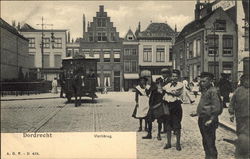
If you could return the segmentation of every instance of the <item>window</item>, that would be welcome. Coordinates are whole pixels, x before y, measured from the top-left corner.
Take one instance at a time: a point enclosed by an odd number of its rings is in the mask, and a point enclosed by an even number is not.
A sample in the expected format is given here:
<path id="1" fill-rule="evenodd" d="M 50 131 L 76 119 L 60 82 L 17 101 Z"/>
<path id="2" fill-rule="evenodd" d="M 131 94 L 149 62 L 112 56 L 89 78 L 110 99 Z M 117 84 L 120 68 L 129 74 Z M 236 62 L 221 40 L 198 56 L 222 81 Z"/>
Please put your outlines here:
<path id="1" fill-rule="evenodd" d="M 183 57 L 183 49 L 181 48 L 179 49 L 180 59 L 184 58 Z"/>
<path id="2" fill-rule="evenodd" d="M 189 52 L 188 50 L 188 56 L 189 58 L 193 58 L 193 42 L 190 42 L 189 45 L 189 50 L 188 48 Z"/>
<path id="3" fill-rule="evenodd" d="M 106 33 L 98 33 L 98 41 L 107 41 Z"/>
<path id="4" fill-rule="evenodd" d="M 102 18 L 98 18 L 100 19 L 97 19 L 97 23 L 98 27 L 105 27 L 106 25 L 106 19 Z"/>
<path id="5" fill-rule="evenodd" d="M 218 31 L 226 31 L 226 21 L 224 20 L 216 20 L 215 25 L 215 30 Z"/>
<path id="6" fill-rule="evenodd" d="M 224 35 L 223 38 L 223 55 L 232 55 L 233 49 L 233 36 L 229 35 Z"/>
<path id="7" fill-rule="evenodd" d="M 218 42 L 219 38 L 218 40 L 218 35 L 213 36 L 215 35 L 209 35 L 208 38 L 208 55 L 212 55 L 217 54 L 218 50 L 218 44 L 219 46 Z"/>
<path id="8" fill-rule="evenodd" d="M 74 54 L 79 54 L 79 49 L 74 48 L 76 49 L 74 49 Z"/>
<path id="9" fill-rule="evenodd" d="M 197 40 L 196 43 L 196 55 L 199 57 L 201 54 L 201 40 Z"/>
<path id="10" fill-rule="evenodd" d="M 132 69 L 131 71 L 133 72 L 137 72 L 137 61 L 131 61 Z"/>
<path id="11" fill-rule="evenodd" d="M 193 57 L 196 57 L 197 55 L 197 40 L 194 40 L 193 43 Z"/>
<path id="12" fill-rule="evenodd" d="M 62 55 L 55 55 L 54 58 L 55 67 L 58 68 L 62 67 L 61 66 L 62 61 L 61 56 Z"/>
<path id="13" fill-rule="evenodd" d="M 200 65 L 197 65 L 197 75 L 199 76 L 201 73 L 201 69 Z M 196 78 L 196 77 L 195 76 L 195 78 Z"/>
<path id="14" fill-rule="evenodd" d="M 156 62 L 164 62 L 165 60 L 165 49 L 163 48 L 156 48 Z"/>
<path id="15" fill-rule="evenodd" d="M 137 50 L 135 49 L 131 49 L 131 54 L 133 55 L 137 55 Z"/>
<path id="16" fill-rule="evenodd" d="M 169 61 L 172 61 L 173 59 L 173 48 L 169 48 Z"/>
<path id="17" fill-rule="evenodd" d="M 62 48 L 62 38 L 55 38 L 54 48 Z"/>
<path id="18" fill-rule="evenodd" d="M 127 40 L 134 40 L 134 37 L 132 35 L 128 35 L 130 36 L 127 36 Z"/>
<path id="19" fill-rule="evenodd" d="M 44 48 L 50 48 L 50 38 L 43 38 Z"/>
<path id="20" fill-rule="evenodd" d="M 228 62 L 223 62 L 223 73 L 227 74 L 229 77 L 230 80 L 232 78 L 233 64 L 234 63 Z"/>
<path id="21" fill-rule="evenodd" d="M 218 62 L 214 63 L 215 62 L 209 62 L 208 65 L 208 72 L 213 73 L 218 79 L 219 75 L 219 66 Z M 214 74 L 214 70 L 215 68 L 215 72 Z"/>
<path id="22" fill-rule="evenodd" d="M 124 51 L 124 55 L 127 56 L 131 55 L 130 54 L 130 49 L 125 49 Z"/>
<path id="23" fill-rule="evenodd" d="M 94 33 L 89 33 L 89 41 L 94 41 L 93 34 Z"/>
<path id="24" fill-rule="evenodd" d="M 69 49 L 68 47 L 66 57 L 68 57 L 72 56 L 72 49 Z"/>
<path id="25" fill-rule="evenodd" d="M 31 48 L 35 48 L 35 38 L 28 38 L 29 42 L 28 47 Z"/>
<path id="26" fill-rule="evenodd" d="M 45 68 L 49 68 L 50 66 L 50 56 L 48 54 L 44 54 L 43 57 L 43 67 Z"/>
<path id="27" fill-rule="evenodd" d="M 143 51 L 143 58 L 144 62 L 151 62 L 152 60 L 152 48 L 144 48 Z"/>
<path id="28" fill-rule="evenodd" d="M 107 76 L 105 77 L 104 78 L 104 86 L 109 87 L 111 86 L 110 77 L 111 76 Z"/>
<path id="29" fill-rule="evenodd" d="M 120 62 L 120 52 L 115 52 L 114 55 L 114 62 Z"/>
<path id="30" fill-rule="evenodd" d="M 124 72 L 130 72 L 130 62 L 128 61 L 124 61 Z"/>
<path id="31" fill-rule="evenodd" d="M 110 62 L 110 52 L 105 52 L 104 55 L 104 62 Z"/>

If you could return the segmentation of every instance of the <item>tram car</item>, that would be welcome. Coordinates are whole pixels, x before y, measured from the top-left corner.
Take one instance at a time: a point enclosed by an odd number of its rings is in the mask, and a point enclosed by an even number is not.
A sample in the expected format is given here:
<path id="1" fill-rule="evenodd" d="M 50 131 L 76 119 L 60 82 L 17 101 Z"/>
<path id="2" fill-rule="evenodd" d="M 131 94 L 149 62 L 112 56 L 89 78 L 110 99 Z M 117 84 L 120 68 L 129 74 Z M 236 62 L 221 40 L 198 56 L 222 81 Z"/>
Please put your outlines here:
<path id="1" fill-rule="evenodd" d="M 96 93 L 97 79 L 97 60 L 95 59 L 87 59 L 84 57 L 76 57 L 72 58 L 66 58 L 62 60 L 62 67 L 61 78 L 60 83 L 62 83 L 61 86 L 66 97 L 68 101 L 69 102 L 70 102 L 72 97 L 89 97 L 93 100 L 97 97 Z M 77 80 L 76 77 L 80 77 Z M 76 85 L 75 87 L 73 86 Z"/>

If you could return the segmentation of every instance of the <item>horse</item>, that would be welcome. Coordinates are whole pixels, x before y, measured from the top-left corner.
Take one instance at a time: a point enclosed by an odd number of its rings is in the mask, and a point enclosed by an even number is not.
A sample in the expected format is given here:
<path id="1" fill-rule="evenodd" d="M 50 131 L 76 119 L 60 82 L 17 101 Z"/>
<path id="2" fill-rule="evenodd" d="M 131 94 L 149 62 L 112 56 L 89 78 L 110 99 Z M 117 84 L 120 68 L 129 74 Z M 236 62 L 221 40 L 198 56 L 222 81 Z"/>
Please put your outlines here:
<path id="1" fill-rule="evenodd" d="M 79 73 L 73 76 L 72 84 L 73 92 L 73 93 L 75 97 L 75 107 L 80 106 L 81 104 L 81 98 L 84 84 L 83 79 L 85 77 L 81 76 Z M 78 98 L 79 96 L 79 100 Z"/>

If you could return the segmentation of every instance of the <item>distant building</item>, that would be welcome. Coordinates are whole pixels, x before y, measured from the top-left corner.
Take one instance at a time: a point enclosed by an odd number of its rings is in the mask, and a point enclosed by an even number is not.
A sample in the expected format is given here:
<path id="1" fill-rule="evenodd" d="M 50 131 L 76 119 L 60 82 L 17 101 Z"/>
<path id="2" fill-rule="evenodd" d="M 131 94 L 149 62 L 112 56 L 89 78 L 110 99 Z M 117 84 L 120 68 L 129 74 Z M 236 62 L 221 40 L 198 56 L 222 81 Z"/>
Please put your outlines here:
<path id="1" fill-rule="evenodd" d="M 147 28 L 146 30 L 142 31 L 140 31 L 140 23 L 136 32 L 138 41 L 139 41 L 139 64 L 140 72 L 146 70 L 150 71 L 153 79 L 154 80 L 161 74 L 160 72 L 162 68 L 171 67 L 172 69 L 173 53 L 173 46 L 175 39 L 176 32 L 167 24 L 165 23 L 151 23 Z"/>
<path id="2" fill-rule="evenodd" d="M 59 76 L 60 68 L 62 65 L 62 58 L 66 57 L 66 30 L 61 30 L 55 29 L 51 30 L 45 29 L 44 30 L 36 29 L 27 24 L 25 24 L 21 27 L 20 31 L 22 35 L 28 39 L 29 39 L 29 56 L 31 63 L 31 67 L 33 71 L 33 74 L 39 75 L 42 70 L 44 76 L 43 78 L 47 80 L 53 80 L 54 78 Z M 44 35 L 43 41 L 44 43 L 44 54 L 42 55 L 41 47 L 42 37 L 42 31 Z M 54 43 L 52 43 L 52 34 L 54 34 Z M 42 58 L 43 60 L 43 70 L 42 67 Z M 40 78 L 42 77 L 37 77 Z"/>
<path id="3" fill-rule="evenodd" d="M 139 43 L 136 37 L 132 31 L 133 30 L 129 29 L 124 39 L 123 40 L 123 56 L 124 62 L 123 60 L 124 65 L 123 69 L 124 75 L 124 90 L 127 91 L 132 88 L 137 84 L 139 77 L 139 66 L 138 64 L 139 60 L 138 49 Z"/>
<path id="4" fill-rule="evenodd" d="M 30 63 L 28 55 L 28 46 L 29 42 L 27 38 L 26 38 L 20 34 L 18 32 L 15 27 L 14 27 L 10 25 L 1 18 L 0 19 L 1 49 L 0 53 L 1 55 L 1 81 L 6 80 L 11 80 L 16 79 L 23 80 L 23 78 L 28 77 L 29 67 L 30 67 Z"/>
<path id="5" fill-rule="evenodd" d="M 249 10 L 249 0 L 239 0 L 235 1 L 225 0 L 215 0 L 212 4 L 212 10 L 214 10 L 219 7 L 220 7 L 227 12 L 230 16 L 234 17 L 234 20 L 237 25 L 237 36 L 238 42 L 237 46 L 238 58 L 238 80 L 241 75 L 242 75 L 244 66 L 244 64 L 246 65 L 247 58 L 249 62 L 249 58 Z M 249 72 L 249 68 L 248 71 L 246 70 L 249 66 L 249 63 L 248 66 L 245 66 L 245 71 Z"/>
<path id="6" fill-rule="evenodd" d="M 84 55 L 87 58 L 94 58 L 98 59 L 97 70 L 98 75 L 97 76 L 98 84 L 98 88 L 102 88 L 106 87 L 110 90 L 115 91 L 121 91 L 123 88 L 123 51 L 122 41 L 119 37 L 119 32 L 117 32 L 116 27 L 113 26 L 113 22 L 111 22 L 110 17 L 107 16 L 107 12 L 104 11 L 104 6 L 99 6 L 99 10 L 93 18 L 93 22 L 88 23 L 87 32 L 83 31 L 84 37 L 80 42 L 80 54 Z"/>
<path id="7" fill-rule="evenodd" d="M 80 41 L 78 40 L 74 40 L 76 41 L 72 40 L 74 39 L 70 40 L 70 32 L 68 32 L 68 36 L 67 37 L 68 39 L 66 45 L 66 57 L 74 57 L 78 55 L 80 51 Z"/>
<path id="8" fill-rule="evenodd" d="M 215 74 L 217 81 L 220 77 L 220 73 L 225 73 L 229 75 L 230 78 L 234 83 L 237 79 L 237 60 L 238 56 L 237 47 L 236 24 L 233 16 L 231 16 L 220 7 L 212 11 L 212 3 L 206 2 L 202 3 L 198 0 L 195 9 L 195 20 L 186 25 L 182 30 L 178 36 L 175 43 L 174 49 L 175 63 L 174 67 L 181 70 L 182 77 L 183 76 L 189 77 L 189 80 L 193 80 L 195 78 L 203 71 L 207 71 Z"/>

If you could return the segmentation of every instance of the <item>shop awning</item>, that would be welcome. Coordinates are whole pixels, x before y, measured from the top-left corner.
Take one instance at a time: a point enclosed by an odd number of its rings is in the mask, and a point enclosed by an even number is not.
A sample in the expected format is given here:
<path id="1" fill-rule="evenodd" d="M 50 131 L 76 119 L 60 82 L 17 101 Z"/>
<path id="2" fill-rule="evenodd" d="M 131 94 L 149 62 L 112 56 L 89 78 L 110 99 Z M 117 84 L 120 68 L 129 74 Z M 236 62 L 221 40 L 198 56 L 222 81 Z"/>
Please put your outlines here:
<path id="1" fill-rule="evenodd" d="M 139 74 L 136 73 L 132 74 L 126 74 L 125 72 L 124 77 L 124 79 L 139 79 Z"/>
<path id="2" fill-rule="evenodd" d="M 162 78 L 163 78 L 162 75 L 152 75 L 152 81 L 155 82 L 157 78 L 161 77 Z"/>

